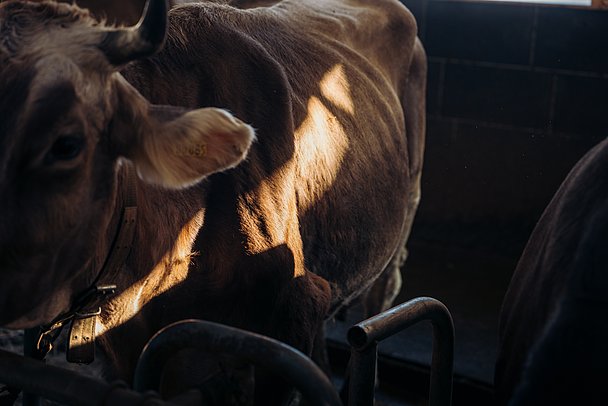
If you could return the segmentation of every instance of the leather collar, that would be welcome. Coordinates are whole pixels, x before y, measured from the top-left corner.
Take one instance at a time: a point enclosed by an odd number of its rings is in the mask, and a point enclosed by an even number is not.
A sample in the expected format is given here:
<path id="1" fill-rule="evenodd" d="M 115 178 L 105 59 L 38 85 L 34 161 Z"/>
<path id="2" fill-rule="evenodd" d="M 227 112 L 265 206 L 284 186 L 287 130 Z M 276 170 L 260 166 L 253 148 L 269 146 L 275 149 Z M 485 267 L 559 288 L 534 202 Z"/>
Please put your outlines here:
<path id="1" fill-rule="evenodd" d="M 29 357 L 43 360 L 53 347 L 53 343 L 59 335 L 66 324 L 71 323 L 66 359 L 70 362 L 87 364 L 93 362 L 94 358 L 97 316 L 101 313 L 101 306 L 109 296 L 115 293 L 116 286 L 112 284 L 102 284 L 100 279 L 110 279 L 117 273 L 128 257 L 132 246 L 135 232 L 137 216 L 136 187 L 136 175 L 130 164 L 126 164 L 126 186 L 120 223 L 111 248 L 105 260 L 101 269 L 91 287 L 78 296 L 71 308 L 50 323 L 38 328 L 37 337 L 34 343 L 35 348 L 29 349 Z"/>

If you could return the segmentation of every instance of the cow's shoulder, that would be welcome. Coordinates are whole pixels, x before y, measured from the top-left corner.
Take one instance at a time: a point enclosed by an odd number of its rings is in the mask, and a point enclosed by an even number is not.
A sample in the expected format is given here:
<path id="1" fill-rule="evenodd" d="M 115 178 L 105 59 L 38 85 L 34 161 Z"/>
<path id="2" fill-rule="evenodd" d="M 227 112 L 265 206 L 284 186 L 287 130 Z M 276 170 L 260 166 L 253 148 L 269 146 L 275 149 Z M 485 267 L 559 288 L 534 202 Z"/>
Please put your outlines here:
<path id="1" fill-rule="evenodd" d="M 290 96 L 284 69 L 281 64 L 251 32 L 256 21 L 265 21 L 253 18 L 247 13 L 224 4 L 212 3 L 192 3 L 173 8 L 169 15 L 169 24 L 167 40 L 164 49 L 153 57 L 130 66 L 123 72 L 128 80 L 136 84 L 142 94 L 155 104 L 177 104 L 192 108 L 212 106 L 228 109 L 245 122 L 256 123 L 258 130 L 271 130 L 259 127 L 270 123 L 267 118 L 284 118 L 283 125 L 290 126 Z M 263 24 L 258 30 L 264 31 Z"/>
<path id="2" fill-rule="evenodd" d="M 417 33 L 417 23 L 411 12 L 402 4 L 395 0 L 369 0 L 329 1 L 313 0 L 301 1 L 290 0 L 279 3 L 275 8 L 284 10 L 283 18 L 293 20 L 292 26 L 298 27 L 310 34 L 322 35 L 341 43 L 349 45 L 352 49 L 373 60 L 379 61 L 381 65 L 387 65 L 389 61 L 400 60 L 404 54 L 411 55 Z"/>

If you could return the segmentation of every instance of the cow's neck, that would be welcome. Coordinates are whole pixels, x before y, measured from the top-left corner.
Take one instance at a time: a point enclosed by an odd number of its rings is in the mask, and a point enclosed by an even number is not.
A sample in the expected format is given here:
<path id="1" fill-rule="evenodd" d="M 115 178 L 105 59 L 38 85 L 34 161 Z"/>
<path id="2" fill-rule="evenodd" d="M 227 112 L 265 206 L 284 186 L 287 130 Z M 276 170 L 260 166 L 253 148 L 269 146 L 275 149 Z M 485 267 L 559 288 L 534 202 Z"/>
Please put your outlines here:
<path id="1" fill-rule="evenodd" d="M 131 167 L 124 165 L 119 167 L 117 179 L 118 186 L 113 199 L 115 205 L 109 208 L 111 212 L 106 232 L 106 238 L 100 240 L 98 249 L 86 268 L 81 271 L 82 278 L 76 282 L 72 295 L 72 305 L 49 323 L 38 327 L 35 347 L 28 349 L 33 357 L 39 359 L 44 359 L 53 346 L 54 341 L 65 326 L 69 323 L 73 331 L 79 332 L 69 335 L 68 358 L 69 362 L 90 363 L 93 359 L 92 339 L 95 335 L 95 326 L 101 306 L 105 304 L 107 297 L 116 291 L 115 280 L 127 258 L 132 245 L 137 218 L 137 209 L 135 172 Z"/>
<path id="2" fill-rule="evenodd" d="M 100 328 L 101 333 L 121 325 L 134 318 L 152 299 L 167 292 L 180 283 L 186 278 L 193 253 L 192 247 L 204 218 L 205 185 L 179 191 L 168 191 L 155 186 L 149 186 L 137 178 L 136 186 L 137 206 L 137 222 L 133 244 L 129 257 L 120 270 L 110 281 L 118 286 L 116 296 L 109 301 L 106 307 Z"/>
<path id="3" fill-rule="evenodd" d="M 100 252 L 97 251 L 95 279 L 91 285 L 95 285 L 114 284 L 114 280 L 120 272 L 128 257 L 133 247 L 135 232 L 138 222 L 137 177 L 135 169 L 128 165 L 122 165 L 121 170 L 115 207 L 112 216 L 109 227 L 106 233 L 106 241 Z"/>

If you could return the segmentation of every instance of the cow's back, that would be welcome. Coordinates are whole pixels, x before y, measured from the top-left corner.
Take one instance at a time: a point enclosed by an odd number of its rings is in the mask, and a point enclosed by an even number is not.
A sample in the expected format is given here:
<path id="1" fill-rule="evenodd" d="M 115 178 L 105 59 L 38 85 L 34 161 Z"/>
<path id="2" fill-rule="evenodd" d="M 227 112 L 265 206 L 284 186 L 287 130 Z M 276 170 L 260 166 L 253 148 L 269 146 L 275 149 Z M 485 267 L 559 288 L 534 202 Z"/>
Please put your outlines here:
<path id="1" fill-rule="evenodd" d="M 281 17 L 284 19 L 302 35 L 306 37 L 318 35 L 324 43 L 338 51 L 343 50 L 345 45 L 350 49 L 343 56 L 350 56 L 350 52 L 357 52 L 366 59 L 377 69 L 382 70 L 395 89 L 399 89 L 402 85 L 401 81 L 405 79 L 413 53 L 412 49 L 417 35 L 417 26 L 415 18 L 400 2 L 391 0 L 360 0 L 334 1 L 311 0 L 307 1 L 287 0 L 276 5 L 273 11 L 282 13 Z"/>

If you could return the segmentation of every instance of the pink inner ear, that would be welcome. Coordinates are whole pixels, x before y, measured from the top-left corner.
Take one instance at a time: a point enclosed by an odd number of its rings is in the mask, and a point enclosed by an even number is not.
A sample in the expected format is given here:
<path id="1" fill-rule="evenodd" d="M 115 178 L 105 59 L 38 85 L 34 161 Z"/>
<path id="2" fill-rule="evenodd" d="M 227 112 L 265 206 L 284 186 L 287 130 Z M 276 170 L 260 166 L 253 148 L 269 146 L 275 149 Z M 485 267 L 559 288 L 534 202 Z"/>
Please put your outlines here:
<path id="1" fill-rule="evenodd" d="M 198 122 L 203 121 L 200 126 L 202 133 L 202 140 L 197 140 L 192 144 L 195 146 L 200 146 L 206 150 L 207 156 L 220 162 L 225 162 L 232 166 L 241 161 L 244 157 L 255 137 L 253 128 L 232 116 L 230 113 L 220 109 L 211 108 L 207 108 L 188 113 L 195 116 Z"/>
<path id="2" fill-rule="evenodd" d="M 145 145 L 145 156 L 137 163 L 143 179 L 172 188 L 180 188 L 189 186 L 201 180 L 208 175 L 234 167 L 244 159 L 249 148 L 255 137 L 253 129 L 223 110 L 212 108 L 206 108 L 187 112 L 170 121 L 159 124 L 156 134 L 142 138 Z"/>
<path id="3" fill-rule="evenodd" d="M 237 128 L 230 131 L 221 130 L 212 132 L 209 136 L 208 141 L 204 147 L 209 158 L 216 158 L 219 162 L 223 160 L 233 162 L 230 166 L 232 166 L 243 160 L 253 140 L 253 129 L 248 126 L 242 125 Z"/>

